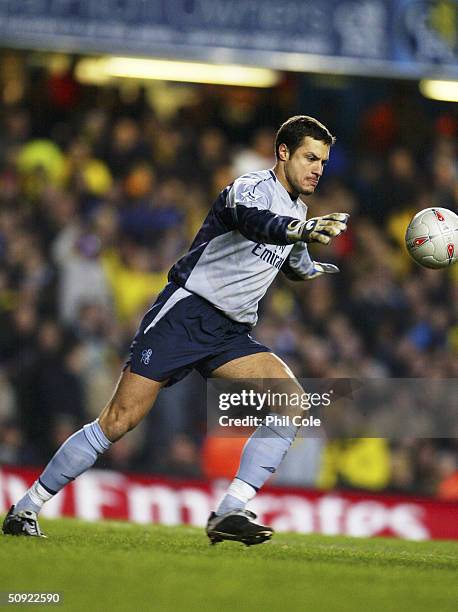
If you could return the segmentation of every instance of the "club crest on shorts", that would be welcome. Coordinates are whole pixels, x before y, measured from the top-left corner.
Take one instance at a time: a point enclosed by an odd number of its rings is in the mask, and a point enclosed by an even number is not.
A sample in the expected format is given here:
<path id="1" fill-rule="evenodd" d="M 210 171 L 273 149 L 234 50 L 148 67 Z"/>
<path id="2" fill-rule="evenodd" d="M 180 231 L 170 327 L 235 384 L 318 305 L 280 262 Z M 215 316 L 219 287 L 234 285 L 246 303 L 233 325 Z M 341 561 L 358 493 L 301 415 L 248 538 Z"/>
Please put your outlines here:
<path id="1" fill-rule="evenodd" d="M 151 356 L 153 352 L 151 348 L 147 349 L 145 349 L 142 351 L 141 362 L 147 365 L 149 364 Z"/>

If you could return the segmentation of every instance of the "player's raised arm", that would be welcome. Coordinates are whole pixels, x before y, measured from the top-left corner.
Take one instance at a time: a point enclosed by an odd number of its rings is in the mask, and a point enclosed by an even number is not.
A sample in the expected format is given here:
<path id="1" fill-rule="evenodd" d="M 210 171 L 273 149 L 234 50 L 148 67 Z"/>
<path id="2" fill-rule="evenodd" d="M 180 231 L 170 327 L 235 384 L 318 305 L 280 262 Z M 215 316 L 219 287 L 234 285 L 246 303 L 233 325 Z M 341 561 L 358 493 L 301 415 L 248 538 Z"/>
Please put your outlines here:
<path id="1" fill-rule="evenodd" d="M 317 217 L 306 221 L 290 216 L 279 215 L 271 211 L 273 196 L 272 182 L 268 179 L 253 183 L 242 178 L 235 181 L 228 195 L 227 205 L 230 210 L 234 229 L 238 229 L 246 238 L 255 242 L 279 245 L 293 244 L 299 241 L 308 242 L 318 242 L 326 244 L 334 237 L 346 230 L 348 215 L 344 213 L 334 213 L 321 217 Z"/>

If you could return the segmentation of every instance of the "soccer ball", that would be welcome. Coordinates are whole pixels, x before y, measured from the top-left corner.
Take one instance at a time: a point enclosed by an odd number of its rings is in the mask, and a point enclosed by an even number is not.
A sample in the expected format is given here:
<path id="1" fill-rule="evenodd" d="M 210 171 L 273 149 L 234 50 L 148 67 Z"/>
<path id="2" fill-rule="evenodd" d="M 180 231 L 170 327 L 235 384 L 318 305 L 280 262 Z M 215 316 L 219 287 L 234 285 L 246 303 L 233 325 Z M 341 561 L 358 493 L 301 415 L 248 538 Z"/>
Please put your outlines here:
<path id="1" fill-rule="evenodd" d="M 417 213 L 413 218 L 407 228 L 405 237 L 407 249 L 411 257 L 419 264 L 428 268 L 438 269 L 450 266 L 458 260 L 458 215 L 445 208 L 434 207 L 425 209 Z"/>

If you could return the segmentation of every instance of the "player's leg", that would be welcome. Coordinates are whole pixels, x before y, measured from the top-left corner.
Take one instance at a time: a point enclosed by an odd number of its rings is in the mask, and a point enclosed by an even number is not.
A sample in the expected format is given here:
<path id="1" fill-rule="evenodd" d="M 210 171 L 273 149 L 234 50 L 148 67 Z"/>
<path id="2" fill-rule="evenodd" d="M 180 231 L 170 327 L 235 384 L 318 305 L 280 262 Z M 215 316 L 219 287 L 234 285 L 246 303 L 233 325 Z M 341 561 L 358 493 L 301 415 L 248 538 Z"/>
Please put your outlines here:
<path id="1" fill-rule="evenodd" d="M 300 386 L 292 371 L 286 363 L 276 355 L 271 352 L 264 351 L 244 356 L 225 363 L 212 372 L 213 377 L 232 379 L 291 379 L 297 391 Z"/>
<path id="2" fill-rule="evenodd" d="M 37 516 L 45 502 L 49 500 L 67 484 L 92 467 L 99 455 L 103 454 L 110 446 L 138 424 L 150 410 L 161 388 L 167 382 L 158 382 L 133 373 L 126 369 L 121 376 L 112 398 L 105 407 L 98 419 L 86 425 L 65 441 L 52 458 L 38 479 L 7 515 L 3 527 L 4 533 L 32 535 L 42 535 L 38 527 Z"/>
<path id="3" fill-rule="evenodd" d="M 256 494 L 270 476 L 276 471 L 296 436 L 298 428 L 293 425 L 261 425 L 249 438 L 243 450 L 238 472 L 217 509 L 211 516 L 207 528 L 207 533 L 213 543 L 225 539 L 239 540 L 247 544 L 256 544 L 270 538 L 273 532 L 271 528 L 255 524 L 252 519 L 256 516 L 244 510 L 245 506 Z M 283 361 L 272 353 L 263 352 L 239 358 L 225 364 L 213 371 L 212 376 L 230 379 L 261 379 L 268 380 L 270 386 L 275 386 L 271 391 L 289 394 L 300 394 L 304 392 L 291 370 Z M 301 411 L 294 402 L 286 402 L 281 406 L 270 406 L 270 410 L 293 417 Z"/>

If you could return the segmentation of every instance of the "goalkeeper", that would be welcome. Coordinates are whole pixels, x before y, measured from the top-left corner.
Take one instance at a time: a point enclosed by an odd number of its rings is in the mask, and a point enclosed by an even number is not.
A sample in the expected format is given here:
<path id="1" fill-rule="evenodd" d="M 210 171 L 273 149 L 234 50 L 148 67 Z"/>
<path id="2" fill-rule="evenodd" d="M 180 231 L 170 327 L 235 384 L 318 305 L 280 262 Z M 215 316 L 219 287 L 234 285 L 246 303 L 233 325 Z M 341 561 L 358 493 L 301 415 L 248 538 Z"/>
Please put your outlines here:
<path id="1" fill-rule="evenodd" d="M 288 366 L 265 346 L 252 339 L 249 333 L 257 321 L 257 305 L 280 270 L 293 280 L 313 279 L 323 274 L 339 272 L 333 264 L 315 262 L 310 258 L 306 244 L 312 242 L 326 243 L 346 230 L 348 214 L 337 212 L 307 220 L 307 206 L 303 198 L 313 193 L 317 187 L 335 140 L 327 128 L 314 118 L 300 115 L 288 119 L 277 132 L 275 146 L 277 160 L 274 169 L 245 174 L 223 190 L 213 205 L 187 253 L 170 270 L 168 283 L 144 317 L 131 346 L 130 355 L 113 395 L 97 419 L 72 435 L 57 451 L 38 479 L 27 492 L 10 510 L 3 524 L 3 531 L 8 534 L 42 536 L 38 521 L 38 515 L 44 503 L 95 463 L 97 457 L 139 423 L 152 407 L 161 388 L 178 382 L 194 368 L 204 376 L 231 379 L 278 379 L 285 391 L 296 394 L 304 392 Z M 280 464 L 298 430 L 293 426 L 271 426 L 261 425 L 247 441 L 242 454 L 239 470 L 219 505 L 209 518 L 206 531 L 212 543 L 224 540 L 235 540 L 249 545 L 263 542 L 271 537 L 273 529 L 256 523 L 256 516 L 244 507 Z"/>

